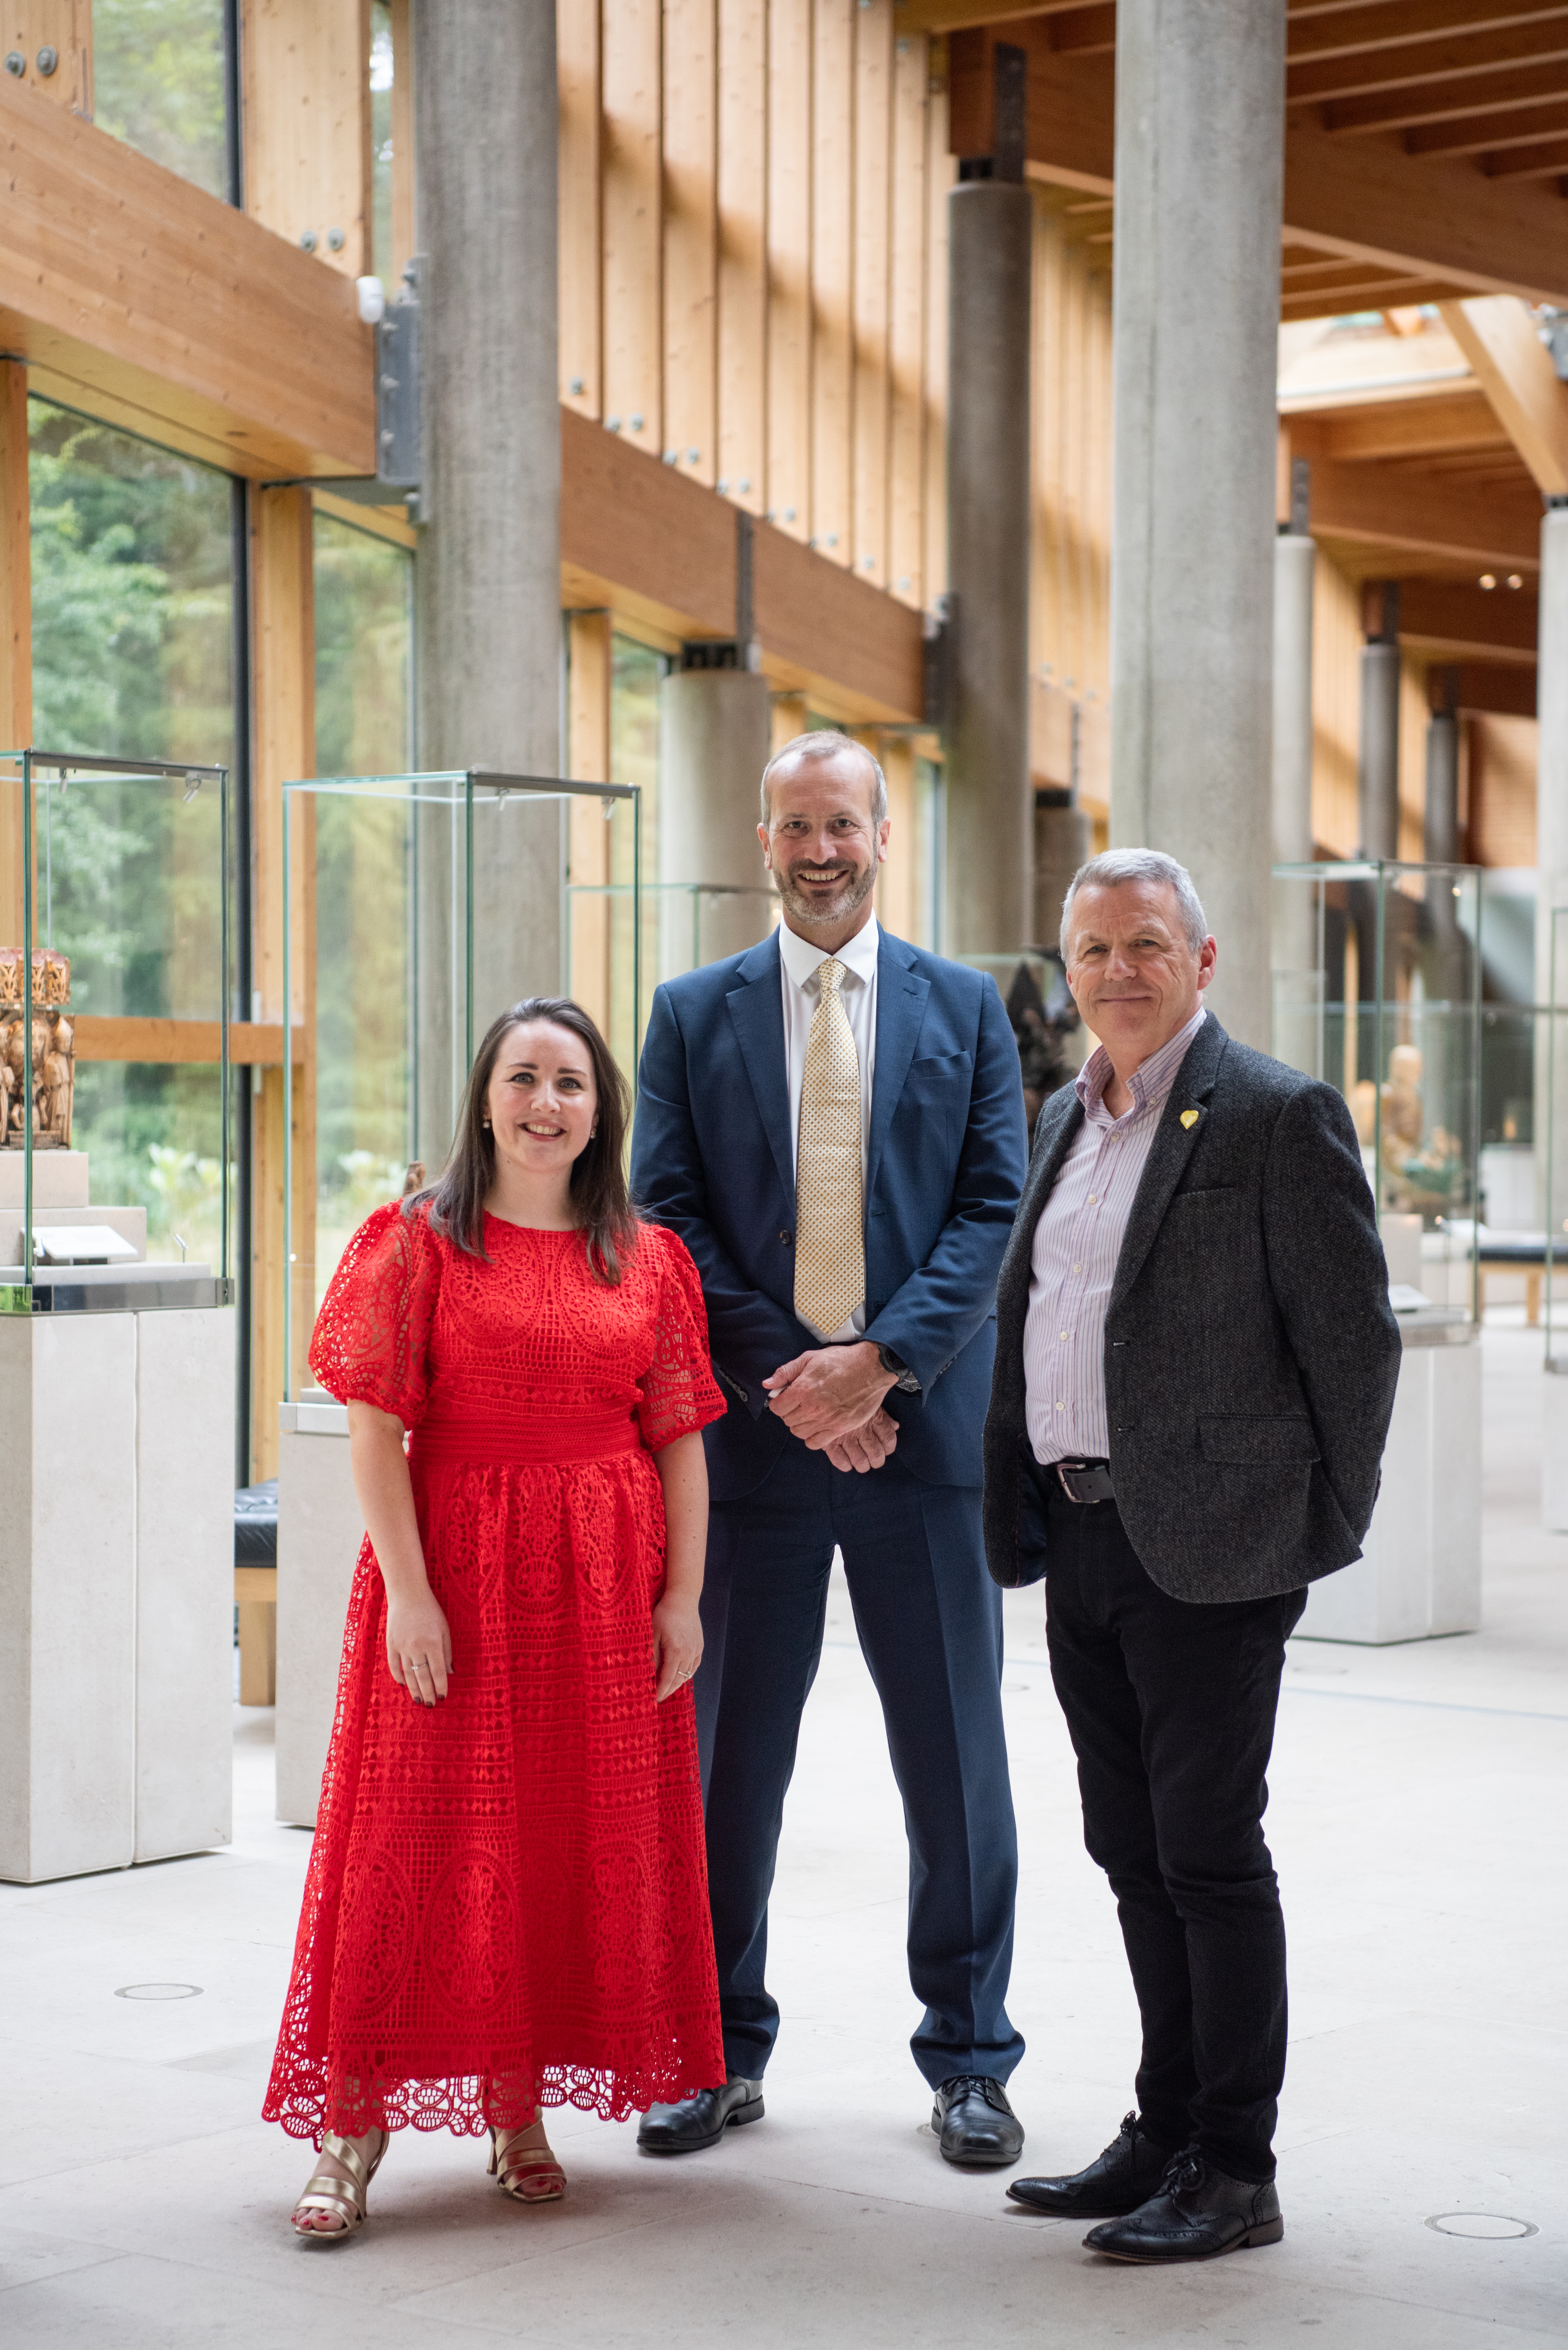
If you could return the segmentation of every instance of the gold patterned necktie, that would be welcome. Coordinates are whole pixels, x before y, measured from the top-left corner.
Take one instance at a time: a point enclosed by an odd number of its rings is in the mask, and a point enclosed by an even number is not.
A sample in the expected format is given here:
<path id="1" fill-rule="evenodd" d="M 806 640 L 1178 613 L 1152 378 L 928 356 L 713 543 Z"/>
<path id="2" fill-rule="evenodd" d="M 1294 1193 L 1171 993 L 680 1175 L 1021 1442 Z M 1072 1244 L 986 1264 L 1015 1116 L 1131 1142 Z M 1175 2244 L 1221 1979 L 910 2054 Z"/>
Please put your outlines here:
<path id="1" fill-rule="evenodd" d="M 810 1027 L 802 1080 L 797 1150 L 797 1213 L 794 1300 L 797 1315 L 826 1336 L 839 1329 L 865 1299 L 861 1094 L 860 1069 L 854 1037 L 841 998 L 845 964 L 831 956 L 819 966 L 820 999 Z"/>

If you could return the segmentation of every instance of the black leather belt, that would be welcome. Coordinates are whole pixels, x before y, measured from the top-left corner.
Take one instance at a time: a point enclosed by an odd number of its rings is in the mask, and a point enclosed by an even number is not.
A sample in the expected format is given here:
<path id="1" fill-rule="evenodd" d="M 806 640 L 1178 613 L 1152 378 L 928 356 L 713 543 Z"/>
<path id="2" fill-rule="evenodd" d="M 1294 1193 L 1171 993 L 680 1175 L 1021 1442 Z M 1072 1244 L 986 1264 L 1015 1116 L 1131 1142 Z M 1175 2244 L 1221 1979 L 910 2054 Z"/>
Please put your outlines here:
<path id="1" fill-rule="evenodd" d="M 1108 1461 L 1062 1461 L 1050 1464 L 1054 1470 L 1063 1492 L 1069 1500 L 1079 1504 L 1094 1504 L 1114 1500 L 1116 1496 Z"/>

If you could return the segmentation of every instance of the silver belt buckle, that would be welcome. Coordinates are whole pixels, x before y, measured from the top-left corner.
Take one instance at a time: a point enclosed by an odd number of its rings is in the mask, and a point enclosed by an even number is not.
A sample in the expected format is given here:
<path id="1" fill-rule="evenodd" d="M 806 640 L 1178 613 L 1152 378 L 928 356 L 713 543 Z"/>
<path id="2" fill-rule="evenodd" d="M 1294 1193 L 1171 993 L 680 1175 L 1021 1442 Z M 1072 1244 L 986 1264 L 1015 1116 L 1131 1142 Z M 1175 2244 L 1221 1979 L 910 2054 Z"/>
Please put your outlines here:
<path id="1" fill-rule="evenodd" d="M 1060 1485 L 1067 1499 L 1078 1505 L 1090 1505 L 1115 1499 L 1115 1492 L 1109 1470 L 1106 1464 L 1059 1461 L 1054 1464 Z"/>

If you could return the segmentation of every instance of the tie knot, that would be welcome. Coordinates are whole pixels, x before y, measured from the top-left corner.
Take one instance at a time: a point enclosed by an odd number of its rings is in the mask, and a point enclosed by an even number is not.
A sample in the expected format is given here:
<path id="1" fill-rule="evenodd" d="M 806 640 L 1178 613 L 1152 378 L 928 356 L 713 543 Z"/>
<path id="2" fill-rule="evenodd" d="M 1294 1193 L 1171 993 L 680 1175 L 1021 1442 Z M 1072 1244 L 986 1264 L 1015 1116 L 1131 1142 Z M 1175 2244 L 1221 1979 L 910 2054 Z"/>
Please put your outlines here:
<path id="1" fill-rule="evenodd" d="M 846 966 L 836 958 L 827 957 L 818 968 L 819 983 L 825 996 L 837 993 L 846 974 Z"/>

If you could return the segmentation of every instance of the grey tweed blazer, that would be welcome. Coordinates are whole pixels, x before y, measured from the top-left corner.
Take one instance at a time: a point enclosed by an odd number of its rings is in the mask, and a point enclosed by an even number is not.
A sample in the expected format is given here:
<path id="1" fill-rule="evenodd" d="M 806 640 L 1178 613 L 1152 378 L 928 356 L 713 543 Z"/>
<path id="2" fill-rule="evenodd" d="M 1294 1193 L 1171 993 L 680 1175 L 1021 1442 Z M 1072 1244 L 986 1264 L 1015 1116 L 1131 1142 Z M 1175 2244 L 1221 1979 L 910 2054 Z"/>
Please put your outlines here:
<path id="1" fill-rule="evenodd" d="M 1210 1014 L 1196 1036 L 1161 1114 L 1127 1228 L 1106 1323 L 1105 1358 L 1111 1465 L 1123 1526 L 1151 1580 L 1175 1598 L 1216 1604 L 1289 1592 L 1355 1561 L 1373 1511 L 1402 1349 L 1372 1200 L 1349 1111 L 1336 1091 L 1231 1039 Z M 1073 1087 L 1049 1097 L 1038 1123 L 1030 1170 L 999 1281 L 995 1370 L 985 1434 L 985 1535 L 990 1573 L 1003 1586 L 1037 1579 L 1044 1560 L 1020 1548 L 1020 1504 L 1028 1456 L 1023 1346 L 1036 1224 L 1084 1115 Z"/>

